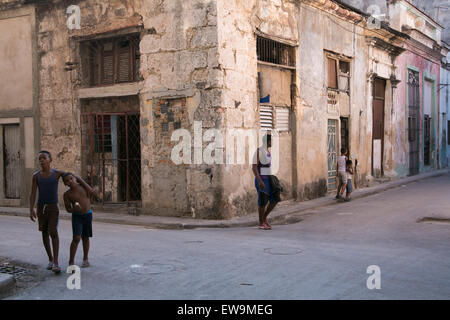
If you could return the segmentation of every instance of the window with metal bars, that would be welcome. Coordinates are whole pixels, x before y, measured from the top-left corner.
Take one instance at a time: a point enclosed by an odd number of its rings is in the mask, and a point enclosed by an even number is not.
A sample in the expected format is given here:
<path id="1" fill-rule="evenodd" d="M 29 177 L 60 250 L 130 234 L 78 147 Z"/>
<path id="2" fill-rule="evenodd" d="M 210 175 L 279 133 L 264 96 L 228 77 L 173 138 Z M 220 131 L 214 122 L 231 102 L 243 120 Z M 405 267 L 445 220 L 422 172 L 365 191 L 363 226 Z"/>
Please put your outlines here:
<path id="1" fill-rule="evenodd" d="M 119 83 L 139 81 L 139 66 L 140 62 L 139 43 L 139 35 L 129 35 L 121 37 L 86 41 L 81 44 L 82 48 L 81 52 L 89 57 L 86 59 L 81 59 L 87 63 L 83 68 L 88 86 L 94 86 L 109 85 Z"/>
<path id="2" fill-rule="evenodd" d="M 111 123 L 111 115 L 98 115 L 95 119 L 95 125 L 94 129 L 95 139 L 95 153 L 111 153 L 112 151 Z"/>
<path id="3" fill-rule="evenodd" d="M 292 46 L 269 39 L 257 36 L 257 57 L 258 61 L 260 61 L 274 64 L 279 65 L 291 67 L 295 67 L 295 48 Z"/>

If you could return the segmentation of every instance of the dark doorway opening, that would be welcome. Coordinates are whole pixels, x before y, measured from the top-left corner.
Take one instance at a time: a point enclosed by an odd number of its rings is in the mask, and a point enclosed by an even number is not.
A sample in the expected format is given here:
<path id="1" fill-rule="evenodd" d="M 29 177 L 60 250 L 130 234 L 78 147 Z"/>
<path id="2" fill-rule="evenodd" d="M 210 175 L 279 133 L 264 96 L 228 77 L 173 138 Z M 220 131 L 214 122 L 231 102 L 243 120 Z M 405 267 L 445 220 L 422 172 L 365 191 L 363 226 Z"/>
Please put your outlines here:
<path id="1" fill-rule="evenodd" d="M 140 118 L 139 113 L 133 112 L 124 112 L 118 113 L 103 112 L 99 113 L 92 113 L 82 114 L 82 154 L 83 176 L 90 185 L 99 188 L 103 198 L 103 204 L 108 203 L 121 203 L 140 202 L 141 198 L 141 163 L 140 140 Z"/>
<path id="2" fill-rule="evenodd" d="M 384 157 L 384 120 L 385 94 L 386 80 L 377 78 L 374 80 L 373 91 L 373 124 L 372 151 L 372 175 L 375 177 L 379 177 L 384 175 L 383 161 Z"/>
<path id="3" fill-rule="evenodd" d="M 10 125 L 3 125 L 3 148 L 4 152 L 3 156 L 4 166 L 4 182 L 5 198 L 10 199 L 20 199 L 20 186 L 21 182 L 20 177 L 21 177 L 20 160 L 20 126 L 17 124 Z"/>
<path id="4" fill-rule="evenodd" d="M 349 130 L 349 119 L 346 117 L 342 117 L 340 118 L 341 128 L 341 148 L 345 148 L 349 153 L 349 158 L 350 156 L 350 149 Z"/>

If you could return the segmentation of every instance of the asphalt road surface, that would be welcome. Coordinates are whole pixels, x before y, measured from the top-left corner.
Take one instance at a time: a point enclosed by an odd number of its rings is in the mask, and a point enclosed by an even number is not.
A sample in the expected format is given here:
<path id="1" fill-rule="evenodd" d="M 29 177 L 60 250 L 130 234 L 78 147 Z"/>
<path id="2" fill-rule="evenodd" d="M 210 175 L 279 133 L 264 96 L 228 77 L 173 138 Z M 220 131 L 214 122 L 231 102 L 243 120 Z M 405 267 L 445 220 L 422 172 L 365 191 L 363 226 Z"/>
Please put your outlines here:
<path id="1" fill-rule="evenodd" d="M 416 182 L 372 196 L 311 211 L 299 223 L 287 225 L 274 225 L 271 231 L 259 230 L 255 227 L 182 230 L 164 230 L 141 227 L 100 223 L 94 223 L 94 236 L 91 240 L 90 267 L 81 271 L 81 289 L 69 290 L 66 285 L 69 274 L 56 275 L 45 269 L 47 261 L 37 224 L 23 217 L 0 216 L 0 256 L 37 266 L 39 281 L 29 288 L 20 290 L 7 299 L 248 299 L 450 299 L 450 223 L 445 219 L 450 219 L 450 174 Z M 59 225 L 60 243 L 60 267 L 67 268 L 71 231 L 70 221 L 61 220 Z M 377 274 L 367 273 L 367 267 L 376 265 L 379 269 L 380 289 L 369 289 L 367 285 L 368 278 Z M 80 244 L 75 262 L 81 264 L 82 253 Z M 420 222 L 423 217 L 437 218 Z"/>

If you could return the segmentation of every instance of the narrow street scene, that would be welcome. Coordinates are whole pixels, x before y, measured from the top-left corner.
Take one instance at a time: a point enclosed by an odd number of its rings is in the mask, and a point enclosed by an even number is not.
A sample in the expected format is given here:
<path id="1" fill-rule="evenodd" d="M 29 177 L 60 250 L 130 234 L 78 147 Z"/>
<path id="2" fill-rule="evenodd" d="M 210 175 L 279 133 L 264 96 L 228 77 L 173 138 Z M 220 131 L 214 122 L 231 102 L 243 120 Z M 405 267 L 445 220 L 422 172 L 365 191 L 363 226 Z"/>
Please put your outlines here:
<path id="1" fill-rule="evenodd" d="M 0 133 L 0 300 L 145 299 L 286 299 L 449 299 L 450 141 L 450 5 L 446 0 L 0 0 Z"/>
<path id="2" fill-rule="evenodd" d="M 300 222 L 286 225 L 274 225 L 272 230 L 262 231 L 254 227 L 220 228 L 169 230 L 95 222 L 91 248 L 91 267 L 81 269 L 81 288 L 71 290 L 66 286 L 70 274 L 64 273 L 57 275 L 45 269 L 46 263 L 45 255 L 36 226 L 26 217 L 0 216 L 0 232 L 1 254 L 12 264 L 25 267 L 24 280 L 16 280 L 23 286 L 6 299 L 199 299 L 250 300 L 261 299 L 450 299 L 450 255 L 450 173 L 440 176 L 419 181 L 347 203 L 336 204 L 325 208 L 311 209 L 303 214 Z M 60 224 L 61 267 L 67 268 L 71 231 L 70 222 L 62 220 Z M 380 288 L 369 289 L 367 282 L 373 272 L 367 272 L 368 266 L 378 266 L 380 271 Z M 82 260 L 80 252 L 75 262 Z"/>

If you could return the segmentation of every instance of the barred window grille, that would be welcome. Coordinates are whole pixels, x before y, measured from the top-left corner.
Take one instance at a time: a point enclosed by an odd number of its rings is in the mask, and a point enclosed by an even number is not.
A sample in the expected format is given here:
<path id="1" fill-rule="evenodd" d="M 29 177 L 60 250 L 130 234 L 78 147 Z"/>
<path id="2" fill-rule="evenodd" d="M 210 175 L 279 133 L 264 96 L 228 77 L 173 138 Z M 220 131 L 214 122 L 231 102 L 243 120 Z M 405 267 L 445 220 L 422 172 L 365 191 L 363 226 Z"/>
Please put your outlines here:
<path id="1" fill-rule="evenodd" d="M 261 129 L 265 130 L 269 130 L 273 129 L 273 111 L 272 106 L 264 105 L 260 105 L 260 125 Z"/>
<path id="2" fill-rule="evenodd" d="M 108 153 L 112 152 L 112 148 L 111 125 L 111 115 L 98 115 L 95 119 L 95 125 L 94 129 L 95 139 L 95 153 Z"/>
<path id="3" fill-rule="evenodd" d="M 289 131 L 289 108 L 283 107 L 277 107 L 276 110 L 276 129 L 279 131 Z"/>
<path id="4" fill-rule="evenodd" d="M 259 61 L 267 62 L 269 63 L 291 67 L 295 67 L 295 47 L 275 41 L 270 39 L 264 38 L 257 36 L 257 56 Z"/>

